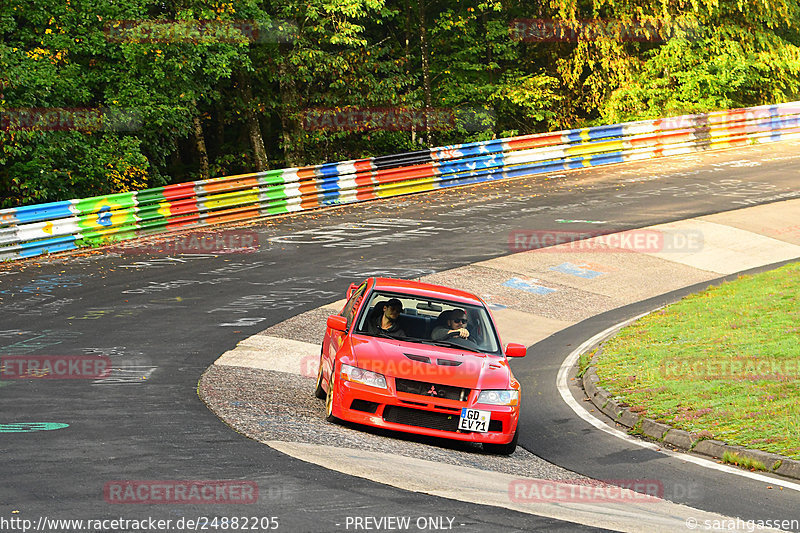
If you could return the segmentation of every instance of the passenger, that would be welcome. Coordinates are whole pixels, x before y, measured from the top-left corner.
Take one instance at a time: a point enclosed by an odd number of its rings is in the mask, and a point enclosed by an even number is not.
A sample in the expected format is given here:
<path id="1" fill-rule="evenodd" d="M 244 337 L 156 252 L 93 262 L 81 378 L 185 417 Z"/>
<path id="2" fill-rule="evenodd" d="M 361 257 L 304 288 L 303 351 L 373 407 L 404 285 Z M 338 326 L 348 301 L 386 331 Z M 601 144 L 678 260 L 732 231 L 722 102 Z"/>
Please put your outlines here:
<path id="1" fill-rule="evenodd" d="M 460 309 L 456 309 L 449 312 L 446 318 L 446 324 L 442 324 L 438 325 L 432 330 L 431 335 L 432 340 L 443 340 L 454 337 L 458 337 L 466 339 L 471 335 L 467 328 L 467 316 L 465 311 Z"/>
<path id="2" fill-rule="evenodd" d="M 376 305 L 373 314 L 373 319 L 368 322 L 368 332 L 374 335 L 387 334 L 392 336 L 405 337 L 405 333 L 399 324 L 398 318 L 403 308 L 400 299 L 392 298 L 386 302 L 382 302 Z M 382 312 L 377 311 L 383 306 Z"/>
<path id="3" fill-rule="evenodd" d="M 480 310 L 470 309 L 467 312 L 467 316 L 468 324 L 467 328 L 470 334 L 469 340 L 479 345 L 483 345 L 484 341 L 483 329 Z"/>

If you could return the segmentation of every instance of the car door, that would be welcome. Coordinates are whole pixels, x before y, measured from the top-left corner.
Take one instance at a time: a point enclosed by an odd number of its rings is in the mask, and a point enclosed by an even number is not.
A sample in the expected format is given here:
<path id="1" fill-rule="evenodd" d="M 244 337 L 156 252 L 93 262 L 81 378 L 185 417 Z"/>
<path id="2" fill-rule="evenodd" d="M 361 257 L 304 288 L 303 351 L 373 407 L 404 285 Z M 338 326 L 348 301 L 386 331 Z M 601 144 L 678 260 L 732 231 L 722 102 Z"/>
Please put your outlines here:
<path id="1" fill-rule="evenodd" d="M 324 348 L 327 355 L 323 360 L 323 374 L 328 378 L 333 367 L 335 355 L 341 347 L 344 342 L 346 337 L 352 330 L 354 322 L 364 296 L 367 286 L 367 282 L 364 282 L 356 289 L 352 293 L 339 315 L 347 318 L 347 332 L 338 331 L 331 328 L 327 328 L 325 337 L 327 344 Z"/>

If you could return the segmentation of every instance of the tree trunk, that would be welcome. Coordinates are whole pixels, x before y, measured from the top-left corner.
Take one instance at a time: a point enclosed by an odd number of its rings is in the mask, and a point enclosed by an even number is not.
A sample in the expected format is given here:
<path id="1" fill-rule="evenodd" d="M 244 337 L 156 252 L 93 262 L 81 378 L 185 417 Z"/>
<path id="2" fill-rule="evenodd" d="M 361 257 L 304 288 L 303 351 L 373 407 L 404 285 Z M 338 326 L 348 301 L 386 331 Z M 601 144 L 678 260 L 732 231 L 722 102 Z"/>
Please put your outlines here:
<path id="1" fill-rule="evenodd" d="M 407 0 L 405 7 L 405 34 L 404 49 L 406 61 L 406 74 L 407 78 L 411 78 L 411 64 L 410 55 L 411 29 L 413 25 L 413 13 L 411 1 Z M 406 98 L 406 105 L 408 112 L 412 114 L 412 120 L 410 121 L 411 135 L 412 146 L 416 144 L 417 136 L 417 124 L 415 115 L 416 111 L 410 104 L 414 100 L 411 98 Z M 414 90 L 409 85 L 409 91 Z"/>
<path id="2" fill-rule="evenodd" d="M 225 120 L 226 114 L 220 101 L 214 103 L 215 111 L 212 121 L 216 130 L 214 134 L 215 136 L 211 143 L 211 151 L 208 157 L 218 157 L 220 155 L 220 148 L 224 146 L 226 140 L 225 129 Z M 208 130 L 206 130 L 206 137 L 208 137 Z"/>
<path id="3" fill-rule="evenodd" d="M 252 90 L 249 76 L 240 72 L 239 79 L 239 87 L 244 105 L 249 136 L 253 153 L 255 167 L 258 173 L 269 169 L 268 160 L 261 130 L 257 114 L 253 108 L 253 102 Z"/>
<path id="4" fill-rule="evenodd" d="M 429 53 L 425 17 L 425 0 L 418 0 L 418 18 L 420 29 L 420 40 L 423 78 L 423 87 L 425 103 L 424 119 L 425 137 L 425 145 L 431 147 L 431 127 L 429 117 L 432 108 L 431 95 L 431 88 L 429 64 Z"/>
<path id="5" fill-rule="evenodd" d="M 204 180 L 209 178 L 209 160 L 204 135 L 200 118 L 196 111 L 193 120 L 194 133 L 196 148 L 200 161 L 200 177 Z M 193 103 L 196 109 L 196 102 Z"/>
<path id="6" fill-rule="evenodd" d="M 492 42 L 489 33 L 489 21 L 487 12 L 483 12 L 481 17 L 482 19 L 483 26 L 482 30 L 485 37 L 486 49 L 486 56 L 487 65 L 491 65 L 493 62 L 493 57 Z M 489 68 L 489 81 L 494 86 L 496 78 L 496 68 Z"/>
<path id="7" fill-rule="evenodd" d="M 302 132 L 294 116 L 299 110 L 300 98 L 296 84 L 295 73 L 291 71 L 289 52 L 282 56 L 280 71 L 280 84 L 279 82 L 281 101 L 280 117 L 282 132 L 282 147 L 286 166 L 291 167 L 302 166 Z"/>

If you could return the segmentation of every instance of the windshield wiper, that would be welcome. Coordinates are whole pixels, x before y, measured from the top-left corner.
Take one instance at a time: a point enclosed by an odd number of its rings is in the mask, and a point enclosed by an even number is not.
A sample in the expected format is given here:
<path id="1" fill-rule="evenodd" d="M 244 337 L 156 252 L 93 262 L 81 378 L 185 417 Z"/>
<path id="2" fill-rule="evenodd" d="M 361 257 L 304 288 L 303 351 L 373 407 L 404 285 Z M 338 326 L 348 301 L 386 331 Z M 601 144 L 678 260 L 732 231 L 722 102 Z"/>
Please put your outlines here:
<path id="1" fill-rule="evenodd" d="M 460 343 L 451 341 L 445 339 L 441 340 L 423 339 L 418 339 L 418 341 L 423 343 L 427 343 L 439 346 L 451 347 L 481 353 L 485 353 L 481 349 L 476 346 L 474 347 L 466 346 Z"/>
<path id="2" fill-rule="evenodd" d="M 442 340 L 436 340 L 413 337 L 401 336 L 397 336 L 381 331 L 374 333 L 367 333 L 368 335 L 377 336 L 389 339 L 429 344 L 440 346 L 466 350 L 478 353 L 487 353 L 476 346 L 473 347 L 456 342 L 444 339 Z"/>

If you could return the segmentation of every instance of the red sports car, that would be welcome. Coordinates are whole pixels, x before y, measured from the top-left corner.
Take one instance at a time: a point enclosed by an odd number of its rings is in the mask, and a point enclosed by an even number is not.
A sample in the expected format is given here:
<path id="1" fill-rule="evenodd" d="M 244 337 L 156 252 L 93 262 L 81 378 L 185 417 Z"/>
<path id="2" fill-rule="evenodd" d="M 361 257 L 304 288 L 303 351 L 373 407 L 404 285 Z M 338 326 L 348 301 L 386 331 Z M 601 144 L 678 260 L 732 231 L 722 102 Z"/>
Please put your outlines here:
<path id="1" fill-rule="evenodd" d="M 323 342 L 315 395 L 326 400 L 326 414 L 329 421 L 339 419 L 393 430 L 479 443 L 490 453 L 511 454 L 516 449 L 521 386 L 510 371 L 507 357 L 524 357 L 527 348 L 520 344 L 510 344 L 503 350 L 490 313 L 484 301 L 470 293 L 441 286 L 412 281 L 370 277 L 359 286 L 350 285 L 346 304 L 340 313 L 329 317 Z"/>

